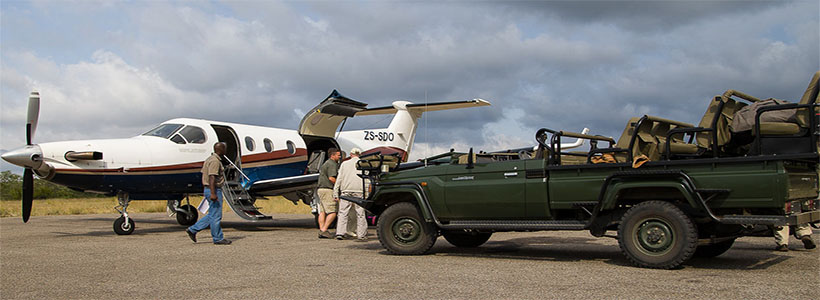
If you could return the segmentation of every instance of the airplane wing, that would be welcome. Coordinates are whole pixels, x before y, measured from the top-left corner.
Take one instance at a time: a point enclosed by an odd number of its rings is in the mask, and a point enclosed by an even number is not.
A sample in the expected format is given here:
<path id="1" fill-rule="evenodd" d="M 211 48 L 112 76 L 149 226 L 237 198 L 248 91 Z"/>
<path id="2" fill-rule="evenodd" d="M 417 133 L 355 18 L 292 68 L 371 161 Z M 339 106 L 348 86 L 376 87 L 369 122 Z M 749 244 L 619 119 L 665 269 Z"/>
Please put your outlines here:
<path id="1" fill-rule="evenodd" d="M 249 193 L 266 196 L 277 196 L 298 191 L 309 190 L 315 188 L 317 184 L 319 175 L 317 172 L 313 174 L 303 175 L 263 180 L 258 181 L 253 183 L 249 190 Z"/>
<path id="2" fill-rule="evenodd" d="M 425 112 L 443 110 L 462 108 L 485 106 L 489 106 L 491 104 L 487 101 L 482 99 L 471 99 L 473 100 L 445 102 L 440 102 L 424 104 L 420 103 L 410 104 L 406 105 L 407 110 L 412 113 L 417 112 Z M 384 107 L 372 108 L 359 111 L 355 113 L 355 116 L 389 114 L 393 114 L 397 112 L 396 108 L 392 106 L 386 106 Z"/>

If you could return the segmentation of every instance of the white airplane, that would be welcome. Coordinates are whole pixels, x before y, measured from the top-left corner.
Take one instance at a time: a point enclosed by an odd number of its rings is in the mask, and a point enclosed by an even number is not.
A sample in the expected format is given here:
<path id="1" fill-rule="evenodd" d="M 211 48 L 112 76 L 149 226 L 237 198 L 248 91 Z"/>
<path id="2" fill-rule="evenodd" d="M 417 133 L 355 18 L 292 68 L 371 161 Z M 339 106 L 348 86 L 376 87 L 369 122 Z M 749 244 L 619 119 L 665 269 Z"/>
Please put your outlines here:
<path id="1" fill-rule="evenodd" d="M 237 215 L 247 220 L 255 221 L 269 219 L 254 206 L 255 198 L 282 195 L 296 204 L 300 201 L 315 208 L 314 197 L 319 168 L 326 158 L 328 148 L 337 148 L 349 153 L 354 146 L 364 150 L 363 155 L 374 153 L 396 154 L 405 162 L 413 144 L 419 118 L 424 112 L 472 107 L 489 106 L 490 102 L 480 99 L 462 101 L 415 104 L 405 101 L 394 101 L 391 106 L 367 109 L 366 104 L 345 97 L 334 90 L 326 99 L 304 116 L 298 130 L 293 130 L 196 119 L 182 118 L 169 120 L 141 135 L 130 138 L 68 141 L 33 144 L 31 140 L 37 127 L 40 99 L 38 92 L 30 93 L 26 131 L 27 146 L 1 154 L 4 160 L 25 168 L 23 179 L 23 221 L 27 222 L 30 216 L 33 192 L 33 173 L 40 178 L 77 190 L 118 196 L 120 217 L 114 222 L 114 231 L 119 235 L 130 234 L 134 231 L 134 222 L 126 211 L 131 200 L 167 200 L 169 209 L 181 225 L 191 225 L 198 219 L 198 212 L 187 200 L 189 195 L 202 194 L 200 167 L 211 153 L 214 142 L 224 142 L 228 145 L 226 174 L 227 187 L 223 189 L 225 200 Z M 363 130 L 341 131 L 348 117 L 378 114 L 396 114 L 387 128 Z M 582 141 L 561 146 L 564 149 L 581 146 Z"/>
<path id="2" fill-rule="evenodd" d="M 68 141 L 33 144 L 31 140 L 37 126 L 40 101 L 39 93 L 32 92 L 29 99 L 26 132 L 27 146 L 1 154 L 4 160 L 24 168 L 23 185 L 23 222 L 29 221 L 33 190 L 33 173 L 43 179 L 81 191 L 118 195 L 120 217 L 114 222 L 114 231 L 119 234 L 131 234 L 134 229 L 134 222 L 126 211 L 131 200 L 168 200 L 170 209 L 175 212 L 179 223 L 185 225 L 193 224 L 198 216 L 195 208 L 189 204 L 181 205 L 188 194 L 202 194 L 200 169 L 204 160 L 211 154 L 214 142 L 225 142 L 228 146 L 226 157 L 230 161 L 226 173 L 229 185 L 225 190 L 226 201 L 239 216 L 249 220 L 271 219 L 259 212 L 253 203 L 257 197 L 282 195 L 295 203 L 300 200 L 310 205 L 318 176 L 317 172 L 329 148 L 337 148 L 348 153 L 354 146 L 364 150 L 363 154 L 378 152 L 385 154 L 395 153 L 406 160 L 412 147 L 419 119 L 423 112 L 491 105 L 487 101 L 480 99 L 463 101 L 416 104 L 405 101 L 394 101 L 391 106 L 367 109 L 366 104 L 345 97 L 335 91 L 304 117 L 298 130 L 293 130 L 187 118 L 171 119 L 141 135 L 129 138 Z M 349 117 L 379 114 L 396 114 L 387 128 L 367 130 L 337 131 Z"/>

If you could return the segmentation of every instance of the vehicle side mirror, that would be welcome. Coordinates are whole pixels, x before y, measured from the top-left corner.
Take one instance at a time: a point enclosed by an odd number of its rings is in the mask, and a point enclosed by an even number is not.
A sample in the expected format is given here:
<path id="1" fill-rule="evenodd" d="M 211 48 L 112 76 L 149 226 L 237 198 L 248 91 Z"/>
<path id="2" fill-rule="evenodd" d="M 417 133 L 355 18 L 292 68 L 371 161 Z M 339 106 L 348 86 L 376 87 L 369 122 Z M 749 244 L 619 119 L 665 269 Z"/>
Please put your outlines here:
<path id="1" fill-rule="evenodd" d="M 470 148 L 468 155 L 467 162 L 467 169 L 473 169 L 474 167 L 474 160 L 473 155 L 474 157 L 473 148 Z"/>

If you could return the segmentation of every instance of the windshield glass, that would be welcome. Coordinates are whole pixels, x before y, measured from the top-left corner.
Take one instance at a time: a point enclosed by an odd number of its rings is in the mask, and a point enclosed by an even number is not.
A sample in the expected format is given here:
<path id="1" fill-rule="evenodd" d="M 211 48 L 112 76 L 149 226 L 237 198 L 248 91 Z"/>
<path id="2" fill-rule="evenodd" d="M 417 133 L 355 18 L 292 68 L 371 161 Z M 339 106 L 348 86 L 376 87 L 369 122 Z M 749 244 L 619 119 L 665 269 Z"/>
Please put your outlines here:
<path id="1" fill-rule="evenodd" d="M 145 136 L 154 136 L 163 138 L 167 138 L 184 125 L 178 124 L 163 124 L 143 134 Z"/>

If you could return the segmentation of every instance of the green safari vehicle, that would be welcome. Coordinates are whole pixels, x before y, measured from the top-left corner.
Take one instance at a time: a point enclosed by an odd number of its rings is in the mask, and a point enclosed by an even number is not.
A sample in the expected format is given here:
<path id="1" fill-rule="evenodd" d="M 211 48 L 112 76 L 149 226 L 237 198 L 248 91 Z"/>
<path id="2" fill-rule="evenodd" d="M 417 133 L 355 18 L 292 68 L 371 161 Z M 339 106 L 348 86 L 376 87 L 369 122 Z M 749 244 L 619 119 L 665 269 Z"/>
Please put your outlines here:
<path id="1" fill-rule="evenodd" d="M 416 162 L 401 163 L 397 157 L 377 154 L 362 158 L 358 166 L 371 186 L 363 199 L 346 199 L 358 203 L 378 217 L 377 230 L 380 242 L 391 254 L 414 255 L 427 253 L 440 235 L 456 247 L 477 247 L 486 242 L 494 232 L 514 231 L 584 230 L 597 237 L 607 236 L 607 231 L 616 231 L 621 251 L 631 262 L 640 267 L 669 269 L 678 267 L 693 256 L 714 257 L 726 252 L 738 237 L 753 235 L 761 228 L 820 222 L 820 202 L 818 198 L 818 129 L 817 106 L 820 72 L 816 72 L 801 102 L 764 107 L 753 112 L 757 121 L 749 132 L 732 132 L 732 119 L 746 107 L 762 100 L 731 90 L 710 100 L 708 109 L 698 126 L 651 116 L 630 119 L 618 141 L 608 137 L 544 129 L 536 133 L 537 147 L 493 152 L 461 153 L 452 151 Z M 795 110 L 797 122 L 766 122 L 765 113 L 788 109 Z M 561 140 L 567 137 L 589 141 L 589 149 L 584 151 L 561 150 Z"/>

